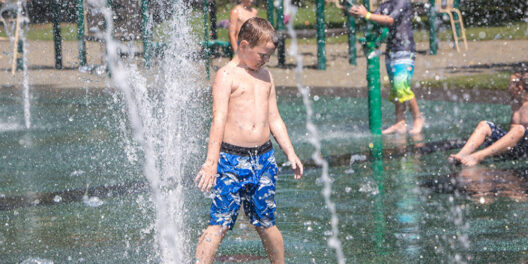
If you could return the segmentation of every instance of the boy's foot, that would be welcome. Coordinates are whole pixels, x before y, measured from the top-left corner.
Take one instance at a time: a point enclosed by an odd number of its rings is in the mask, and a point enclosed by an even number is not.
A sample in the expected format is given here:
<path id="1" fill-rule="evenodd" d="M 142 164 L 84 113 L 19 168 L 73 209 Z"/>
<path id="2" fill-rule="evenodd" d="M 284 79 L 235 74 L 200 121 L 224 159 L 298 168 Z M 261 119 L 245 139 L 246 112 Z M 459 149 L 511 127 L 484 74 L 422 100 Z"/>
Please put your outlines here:
<path id="1" fill-rule="evenodd" d="M 462 164 L 461 163 L 460 161 L 461 157 L 458 153 L 456 154 L 451 154 L 448 159 L 448 163 L 456 165 Z"/>
<path id="2" fill-rule="evenodd" d="M 479 159 L 478 159 L 472 155 L 466 155 L 462 157 L 460 161 L 463 165 L 468 166 L 468 167 L 477 165 L 480 161 Z"/>
<path id="3" fill-rule="evenodd" d="M 402 134 L 406 133 L 406 125 L 405 121 L 401 121 L 396 123 L 390 127 L 382 131 L 383 136 L 384 135 L 391 134 L 399 133 L 397 134 Z"/>
<path id="4" fill-rule="evenodd" d="M 457 152 L 457 154 L 453 154 L 448 158 L 448 162 L 455 164 L 462 164 L 469 167 L 472 166 L 476 165 L 481 161 L 469 153 L 469 155 L 458 154 Z"/>
<path id="5" fill-rule="evenodd" d="M 424 119 L 421 115 L 420 117 L 415 118 L 413 122 L 413 127 L 409 132 L 409 134 L 416 134 L 421 133 L 422 129 L 424 125 Z"/>
<path id="6" fill-rule="evenodd" d="M 410 134 L 410 138 L 412 139 L 415 148 L 421 148 L 425 146 L 425 144 L 423 134 L 419 133 L 414 133 L 416 134 Z"/>

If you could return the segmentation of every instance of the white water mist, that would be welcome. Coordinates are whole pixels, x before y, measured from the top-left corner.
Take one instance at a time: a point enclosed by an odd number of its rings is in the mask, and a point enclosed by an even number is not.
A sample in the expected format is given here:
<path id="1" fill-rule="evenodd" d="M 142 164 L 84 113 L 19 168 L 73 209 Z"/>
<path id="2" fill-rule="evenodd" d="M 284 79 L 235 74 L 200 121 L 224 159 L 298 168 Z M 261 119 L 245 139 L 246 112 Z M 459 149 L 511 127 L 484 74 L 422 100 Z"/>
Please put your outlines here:
<path id="1" fill-rule="evenodd" d="M 294 57 L 296 61 L 295 76 L 298 89 L 302 96 L 304 104 L 306 108 L 306 127 L 310 135 L 309 141 L 314 146 L 315 150 L 312 155 L 312 158 L 316 164 L 322 168 L 322 173 L 320 177 L 322 179 L 324 186 L 322 192 L 325 202 L 331 215 L 331 219 L 330 221 L 332 233 L 328 240 L 328 245 L 335 250 L 338 264 L 344 264 L 346 260 L 343 253 L 342 244 L 338 237 L 339 232 L 338 227 L 338 216 L 337 216 L 335 203 L 331 201 L 332 180 L 329 176 L 328 171 L 328 162 L 321 156 L 321 144 L 317 127 L 312 121 L 313 111 L 311 105 L 311 101 L 309 97 L 309 88 L 302 85 L 303 60 L 298 51 L 297 38 L 293 25 L 298 7 L 293 6 L 290 0 L 286 0 L 284 5 L 286 14 L 290 14 L 291 17 L 289 23 L 286 25 L 288 32 L 292 38 L 291 45 L 288 50 L 290 55 Z"/>
<path id="2" fill-rule="evenodd" d="M 205 92 L 204 84 L 200 79 L 198 64 L 192 59 L 197 41 L 193 36 L 189 22 L 189 7 L 182 1 L 176 1 L 165 8 L 172 10 L 171 18 L 165 25 L 167 51 L 152 69 L 143 69 L 132 59 L 125 63 L 119 56 L 119 51 L 127 50 L 126 46 L 112 39 L 113 26 L 111 9 L 105 6 L 106 1 L 94 0 L 89 2 L 104 16 L 107 29 L 104 35 L 107 47 L 107 61 L 113 85 L 118 91 L 126 107 L 128 122 L 133 132 L 133 138 L 139 145 L 144 157 L 144 175 L 148 181 L 151 189 L 151 200 L 156 212 L 155 223 L 156 257 L 163 263 L 187 263 L 191 261 L 191 246 L 185 225 L 186 210 L 185 206 L 184 183 L 187 165 L 199 150 L 201 123 L 203 119 L 200 115 L 202 111 L 200 99 Z"/>

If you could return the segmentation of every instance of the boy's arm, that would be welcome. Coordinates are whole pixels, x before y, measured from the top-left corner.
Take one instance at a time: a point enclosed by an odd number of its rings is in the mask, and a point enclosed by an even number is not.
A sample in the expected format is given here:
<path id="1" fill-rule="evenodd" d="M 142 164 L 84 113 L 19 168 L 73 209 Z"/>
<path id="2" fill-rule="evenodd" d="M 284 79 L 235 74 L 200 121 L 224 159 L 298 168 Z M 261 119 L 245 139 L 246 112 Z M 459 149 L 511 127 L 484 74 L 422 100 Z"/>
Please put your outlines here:
<path id="1" fill-rule="evenodd" d="M 371 13 L 362 5 L 358 5 L 360 6 L 354 6 L 349 9 L 349 13 L 354 16 L 366 19 L 382 25 L 389 26 L 393 24 L 394 22 L 394 18 L 390 16 L 381 14 L 373 13 Z M 369 18 L 368 16 L 366 15 L 370 13 Z"/>
<path id="2" fill-rule="evenodd" d="M 491 145 L 479 151 L 473 153 L 471 156 L 478 162 L 490 156 L 499 154 L 504 152 L 511 148 L 513 148 L 524 135 L 525 131 L 525 127 L 519 124 L 512 124 L 508 133 L 498 140 Z"/>
<path id="3" fill-rule="evenodd" d="M 286 155 L 289 161 L 294 172 L 294 178 L 299 180 L 302 176 L 303 172 L 303 166 L 300 160 L 295 153 L 295 151 L 291 142 L 285 125 L 282 119 L 278 110 L 276 98 L 276 91 L 275 86 L 270 73 L 271 83 L 271 89 L 268 101 L 269 109 L 269 115 L 270 129 L 272 134 L 279 145 L 283 151 Z"/>
<path id="4" fill-rule="evenodd" d="M 228 105 L 231 91 L 231 82 L 225 69 L 222 69 L 217 72 L 212 88 L 212 95 L 213 99 L 212 110 L 212 122 L 210 130 L 208 148 L 207 158 L 200 171 L 194 181 L 198 183 L 198 187 L 203 191 L 209 191 L 212 186 L 216 183 L 217 165 L 219 157 L 220 148 L 223 138 L 228 109 Z"/>
<path id="5" fill-rule="evenodd" d="M 237 7 L 235 6 L 231 12 L 230 14 L 229 25 L 228 31 L 229 37 L 230 42 L 233 49 L 233 52 L 236 53 L 238 45 L 237 44 L 237 38 L 236 34 L 238 18 L 238 12 L 236 11 Z"/>

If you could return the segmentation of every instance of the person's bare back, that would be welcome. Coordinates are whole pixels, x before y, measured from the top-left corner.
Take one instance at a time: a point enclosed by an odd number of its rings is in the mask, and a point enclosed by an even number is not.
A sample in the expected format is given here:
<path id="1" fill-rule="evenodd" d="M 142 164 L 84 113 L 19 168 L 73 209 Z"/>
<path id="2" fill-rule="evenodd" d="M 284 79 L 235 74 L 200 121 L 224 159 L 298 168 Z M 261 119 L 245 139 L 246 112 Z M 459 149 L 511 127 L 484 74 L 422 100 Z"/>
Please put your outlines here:
<path id="1" fill-rule="evenodd" d="M 269 101 L 272 88 L 271 75 L 266 69 L 262 68 L 256 71 L 251 70 L 246 67 L 239 66 L 234 60 L 223 67 L 220 71 L 227 75 L 231 76 L 231 91 L 229 99 L 227 116 L 223 141 L 230 144 L 246 147 L 251 147 L 261 145 L 270 139 L 269 116 Z"/>
<path id="2" fill-rule="evenodd" d="M 238 45 L 237 40 L 238 42 L 238 34 L 242 25 L 249 19 L 253 17 L 256 17 L 258 13 L 257 9 L 252 7 L 252 0 L 243 0 L 240 4 L 236 5 L 231 12 L 229 22 L 229 34 L 230 42 L 232 46 L 234 52 L 236 52 Z"/>

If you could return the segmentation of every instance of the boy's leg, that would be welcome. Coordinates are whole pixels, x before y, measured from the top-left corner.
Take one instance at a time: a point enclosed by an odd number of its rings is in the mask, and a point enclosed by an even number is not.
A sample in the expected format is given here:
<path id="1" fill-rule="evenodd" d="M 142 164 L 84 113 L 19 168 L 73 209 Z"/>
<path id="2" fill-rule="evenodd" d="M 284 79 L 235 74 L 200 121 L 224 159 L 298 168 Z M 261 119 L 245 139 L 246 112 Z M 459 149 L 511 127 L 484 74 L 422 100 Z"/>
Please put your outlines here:
<path id="1" fill-rule="evenodd" d="M 424 125 L 424 119 L 420 112 L 419 108 L 417 103 L 416 96 L 409 101 L 409 108 L 413 117 L 413 128 L 408 132 L 411 134 L 418 134 L 421 132 Z"/>
<path id="2" fill-rule="evenodd" d="M 276 226 L 271 226 L 273 227 L 265 228 L 259 227 L 255 227 L 260 237 L 269 259 L 271 264 L 280 264 L 284 263 L 284 244 L 282 236 L 279 230 Z"/>
<path id="3" fill-rule="evenodd" d="M 414 66 L 414 54 L 410 52 L 398 52 L 394 53 L 390 52 L 387 56 L 386 61 L 386 66 L 391 86 L 389 100 L 395 103 L 396 123 L 382 132 L 382 134 L 402 133 L 406 133 L 405 112 L 406 108 L 405 103 L 413 99 L 415 104 L 409 106 L 416 108 L 410 110 L 415 112 L 417 110 L 417 106 L 414 94 L 411 89 L 411 83 Z"/>
<path id="4" fill-rule="evenodd" d="M 214 258 L 216 254 L 220 244 L 226 233 L 229 228 L 225 226 L 217 225 L 209 225 L 200 238 L 197 246 L 195 255 L 196 259 L 196 263 L 205 264 L 213 263 Z"/>
<path id="5" fill-rule="evenodd" d="M 465 156 L 470 154 L 483 144 L 486 138 L 491 136 L 492 130 L 489 124 L 485 121 L 481 121 L 477 126 L 472 134 L 463 147 L 458 153 L 450 155 L 450 160 L 455 161 L 460 161 Z"/>
<path id="6" fill-rule="evenodd" d="M 405 112 L 406 108 L 405 103 L 395 102 L 396 123 L 388 128 L 382 131 L 382 134 L 405 133 L 407 133 L 406 132 Z"/>
<path id="7" fill-rule="evenodd" d="M 217 171 L 219 175 L 216 180 L 216 183 L 212 191 L 214 195 L 210 210 L 210 216 L 209 225 L 200 238 L 196 250 L 196 263 L 213 263 L 214 258 L 221 242 L 227 231 L 233 227 L 236 221 L 240 207 L 240 194 L 236 191 L 239 186 L 237 171 L 232 170 L 230 163 L 234 160 L 239 158 L 238 156 L 220 152 L 220 157 Z"/>

